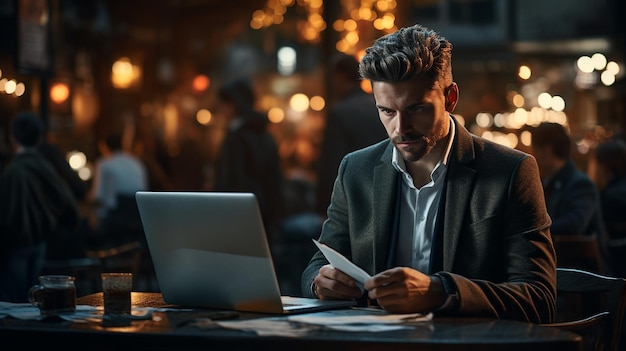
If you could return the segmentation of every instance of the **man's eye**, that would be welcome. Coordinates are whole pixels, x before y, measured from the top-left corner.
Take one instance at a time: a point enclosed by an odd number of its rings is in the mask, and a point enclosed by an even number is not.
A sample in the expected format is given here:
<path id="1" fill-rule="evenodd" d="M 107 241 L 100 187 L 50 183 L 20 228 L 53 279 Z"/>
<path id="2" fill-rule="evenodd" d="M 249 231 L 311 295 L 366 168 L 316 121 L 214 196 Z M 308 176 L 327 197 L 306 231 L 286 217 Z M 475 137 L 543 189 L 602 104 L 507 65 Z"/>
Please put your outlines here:
<path id="1" fill-rule="evenodd" d="M 406 110 L 408 111 L 406 112 L 412 113 L 416 113 L 421 112 L 425 110 L 425 106 L 423 105 L 414 105 L 416 106 L 412 106 Z"/>

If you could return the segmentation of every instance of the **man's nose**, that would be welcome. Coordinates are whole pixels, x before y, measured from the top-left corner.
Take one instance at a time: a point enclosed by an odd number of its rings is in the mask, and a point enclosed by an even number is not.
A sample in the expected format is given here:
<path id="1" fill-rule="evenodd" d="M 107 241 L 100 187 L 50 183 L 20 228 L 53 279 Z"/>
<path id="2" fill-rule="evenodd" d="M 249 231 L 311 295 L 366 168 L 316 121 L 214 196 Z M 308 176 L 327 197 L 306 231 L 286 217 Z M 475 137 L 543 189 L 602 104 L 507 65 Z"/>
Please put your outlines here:
<path id="1" fill-rule="evenodd" d="M 397 118 L 397 125 L 396 127 L 398 134 L 402 135 L 403 134 L 412 129 L 412 127 L 410 119 L 406 114 L 398 113 Z"/>

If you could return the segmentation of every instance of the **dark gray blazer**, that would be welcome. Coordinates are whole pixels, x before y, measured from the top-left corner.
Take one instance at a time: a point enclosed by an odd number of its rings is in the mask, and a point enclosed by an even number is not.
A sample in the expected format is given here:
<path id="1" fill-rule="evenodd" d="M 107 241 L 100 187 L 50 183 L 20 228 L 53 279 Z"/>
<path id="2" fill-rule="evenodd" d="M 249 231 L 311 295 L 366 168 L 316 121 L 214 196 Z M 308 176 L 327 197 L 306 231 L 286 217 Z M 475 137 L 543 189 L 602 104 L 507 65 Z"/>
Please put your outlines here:
<path id="1" fill-rule="evenodd" d="M 556 305 L 556 258 L 549 230 L 551 222 L 547 212 L 537 164 L 532 156 L 472 135 L 455 120 L 456 131 L 447 172 L 445 194 L 437 218 L 430 273 L 443 272 L 455 282 L 461 300 L 453 314 L 460 315 L 513 319 L 544 323 L 554 320 Z M 397 191 L 398 179 L 397 172 L 391 164 L 392 144 L 387 140 L 349 154 L 342 160 L 334 187 L 328 218 L 323 225 L 320 240 L 343 254 L 372 275 L 391 267 L 395 253 Z M 304 296 L 312 296 L 311 285 L 320 267 L 328 263 L 318 251 L 301 276 Z"/>

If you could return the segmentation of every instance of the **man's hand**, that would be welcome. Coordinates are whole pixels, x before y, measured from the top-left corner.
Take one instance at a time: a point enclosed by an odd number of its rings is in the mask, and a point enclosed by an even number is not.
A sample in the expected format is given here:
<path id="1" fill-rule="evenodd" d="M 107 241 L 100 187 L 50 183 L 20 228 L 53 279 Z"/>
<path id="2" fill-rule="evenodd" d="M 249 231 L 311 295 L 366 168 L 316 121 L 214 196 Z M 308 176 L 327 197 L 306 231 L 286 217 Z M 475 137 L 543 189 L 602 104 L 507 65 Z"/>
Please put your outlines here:
<path id="1" fill-rule="evenodd" d="M 436 276 L 428 276 L 414 269 L 406 267 L 397 267 L 381 272 L 365 282 L 364 286 L 367 291 L 370 299 L 375 299 L 381 307 L 390 312 L 395 313 L 428 313 L 433 311 L 442 305 L 445 301 L 447 296 L 440 278 Z"/>
<path id="2" fill-rule="evenodd" d="M 330 265 L 326 265 L 321 267 L 318 274 L 314 279 L 314 283 L 316 287 L 316 295 L 321 299 L 347 299 L 358 298 L 362 296 L 362 292 L 356 285 L 356 281 L 346 274 Z"/>

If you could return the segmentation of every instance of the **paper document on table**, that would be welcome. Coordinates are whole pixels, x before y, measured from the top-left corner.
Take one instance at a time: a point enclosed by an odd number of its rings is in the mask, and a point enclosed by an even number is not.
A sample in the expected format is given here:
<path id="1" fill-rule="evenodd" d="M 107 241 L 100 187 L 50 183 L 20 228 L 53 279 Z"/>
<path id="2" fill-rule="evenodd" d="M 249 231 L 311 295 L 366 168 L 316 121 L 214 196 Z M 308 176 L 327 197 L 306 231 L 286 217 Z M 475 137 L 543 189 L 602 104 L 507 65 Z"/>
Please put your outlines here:
<path id="1" fill-rule="evenodd" d="M 318 240 L 313 239 L 313 241 L 317 247 L 318 247 L 325 257 L 334 268 L 338 269 L 351 277 L 356 280 L 360 284 L 357 284 L 362 291 L 364 290 L 363 284 L 371 277 L 369 274 L 349 260 L 344 256 L 330 247 L 317 241 Z"/>
<path id="2" fill-rule="evenodd" d="M 381 309 L 376 310 L 372 308 L 360 308 L 356 307 L 351 309 L 343 309 L 292 316 L 287 317 L 291 321 L 309 324 L 322 325 L 326 326 L 333 325 L 355 324 L 359 325 L 392 324 L 400 324 L 412 322 L 419 322 L 430 321 L 433 317 L 433 313 L 426 313 L 394 314 Z"/>

